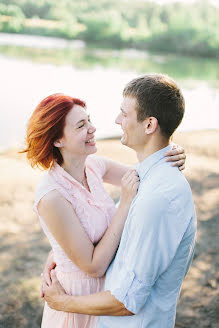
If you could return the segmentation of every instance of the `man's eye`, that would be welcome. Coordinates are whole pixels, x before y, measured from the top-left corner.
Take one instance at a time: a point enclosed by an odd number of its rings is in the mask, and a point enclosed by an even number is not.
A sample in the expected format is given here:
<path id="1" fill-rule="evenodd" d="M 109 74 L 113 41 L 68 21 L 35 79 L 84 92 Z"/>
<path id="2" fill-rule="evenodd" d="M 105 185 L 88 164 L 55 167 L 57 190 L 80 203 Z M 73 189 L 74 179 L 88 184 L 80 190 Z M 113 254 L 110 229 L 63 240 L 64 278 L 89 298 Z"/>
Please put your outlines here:
<path id="1" fill-rule="evenodd" d="M 84 124 L 80 126 L 79 125 L 78 129 L 83 127 L 84 125 Z"/>

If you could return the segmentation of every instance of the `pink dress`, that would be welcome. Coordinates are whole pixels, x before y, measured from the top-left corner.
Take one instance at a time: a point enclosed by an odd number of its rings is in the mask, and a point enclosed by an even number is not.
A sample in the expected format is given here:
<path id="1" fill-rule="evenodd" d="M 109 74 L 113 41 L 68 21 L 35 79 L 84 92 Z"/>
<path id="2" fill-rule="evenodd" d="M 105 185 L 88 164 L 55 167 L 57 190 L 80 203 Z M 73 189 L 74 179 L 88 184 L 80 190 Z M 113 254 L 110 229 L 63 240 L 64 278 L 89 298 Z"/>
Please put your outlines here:
<path id="1" fill-rule="evenodd" d="M 37 213 L 42 227 L 50 243 L 54 253 L 54 258 L 57 265 L 56 270 L 57 277 L 67 294 L 72 295 L 86 295 L 102 291 L 104 284 L 104 277 L 98 278 L 93 278 L 82 271 L 68 258 L 47 227 L 42 217 L 40 217 L 37 210 L 37 206 L 41 198 L 49 192 L 55 189 L 71 203 L 83 227 L 92 242 L 95 243 L 99 241 L 108 227 L 115 212 L 115 207 L 114 203 L 104 188 L 102 178 L 105 173 L 105 165 L 102 159 L 93 155 L 89 155 L 86 161 L 86 174 L 90 192 L 79 183 L 60 166 L 56 162 L 53 168 L 47 171 L 42 178 L 37 188 L 35 198 L 34 209 Z M 57 311 L 50 309 L 46 303 L 45 303 L 41 328 L 48 328 L 73 328 L 95 328 L 97 323 L 98 317 L 86 315 L 69 313 Z"/>

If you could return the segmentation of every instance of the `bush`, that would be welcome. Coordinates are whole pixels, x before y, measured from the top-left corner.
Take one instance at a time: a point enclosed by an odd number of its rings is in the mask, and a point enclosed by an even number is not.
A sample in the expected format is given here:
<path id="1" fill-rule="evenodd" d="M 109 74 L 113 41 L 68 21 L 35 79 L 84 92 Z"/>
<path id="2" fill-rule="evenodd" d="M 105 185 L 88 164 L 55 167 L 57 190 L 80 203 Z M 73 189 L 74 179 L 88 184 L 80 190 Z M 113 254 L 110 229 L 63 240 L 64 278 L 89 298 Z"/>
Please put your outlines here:
<path id="1" fill-rule="evenodd" d="M 24 19 L 25 17 L 23 12 L 21 8 L 15 5 L 8 5 L 8 6 L 4 4 L 0 4 L 0 15 L 9 16 L 18 17 L 16 18 Z"/>
<path id="2" fill-rule="evenodd" d="M 15 17 L 13 19 L 9 16 L 1 16 L 0 19 L 0 32 L 15 33 L 22 33 L 24 24 L 24 19 Z"/>

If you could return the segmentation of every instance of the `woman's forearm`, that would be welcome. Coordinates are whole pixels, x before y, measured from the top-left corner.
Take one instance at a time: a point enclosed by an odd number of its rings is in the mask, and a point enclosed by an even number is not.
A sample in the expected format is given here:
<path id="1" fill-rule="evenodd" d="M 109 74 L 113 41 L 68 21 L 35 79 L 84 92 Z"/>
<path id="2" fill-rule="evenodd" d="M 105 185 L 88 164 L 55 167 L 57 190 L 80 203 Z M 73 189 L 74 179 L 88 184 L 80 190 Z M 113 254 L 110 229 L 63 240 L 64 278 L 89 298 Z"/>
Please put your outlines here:
<path id="1" fill-rule="evenodd" d="M 94 249 L 91 266 L 93 269 L 93 274 L 92 272 L 89 274 L 95 277 L 99 277 L 103 276 L 112 260 L 117 249 L 119 244 L 124 226 L 128 213 L 130 206 L 130 200 L 127 204 L 125 200 L 120 202 L 120 204 L 115 214 L 109 227 L 102 238 Z"/>
<path id="2" fill-rule="evenodd" d="M 92 264 L 96 270 L 90 275 L 97 277 L 103 276 L 114 256 L 119 244 L 123 230 L 124 226 L 132 201 L 136 195 L 139 183 L 139 178 L 136 171 L 133 169 L 126 172 L 122 179 L 122 185 L 121 200 L 118 208 L 115 214 L 109 227 L 104 235 L 98 244 L 95 248 L 92 254 Z"/>
<path id="3" fill-rule="evenodd" d="M 81 269 L 86 272 L 91 276 L 96 277 L 102 277 L 105 273 L 118 247 L 123 229 L 125 221 L 127 217 L 131 201 L 129 199 L 127 202 L 122 200 L 113 218 L 109 227 L 102 238 L 96 246 L 95 248 L 89 240 L 89 245 L 85 246 L 87 250 L 86 255 L 87 260 L 83 261 L 83 265 L 78 264 Z M 49 252 L 44 270 L 44 277 L 48 284 L 50 284 L 50 271 L 55 267 L 53 251 Z M 71 259 L 71 256 L 68 257 Z M 71 260 L 74 261 L 74 258 Z"/>

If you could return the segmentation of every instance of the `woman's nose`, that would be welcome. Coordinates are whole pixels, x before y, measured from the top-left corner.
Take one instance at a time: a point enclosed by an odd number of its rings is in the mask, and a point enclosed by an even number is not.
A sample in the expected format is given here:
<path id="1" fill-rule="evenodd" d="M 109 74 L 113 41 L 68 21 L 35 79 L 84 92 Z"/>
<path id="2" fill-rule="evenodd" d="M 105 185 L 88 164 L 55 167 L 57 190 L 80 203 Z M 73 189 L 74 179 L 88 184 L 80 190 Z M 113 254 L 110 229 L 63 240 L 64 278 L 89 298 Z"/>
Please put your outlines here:
<path id="1" fill-rule="evenodd" d="M 90 124 L 89 129 L 89 133 L 94 133 L 96 130 L 95 126 L 91 123 Z"/>

